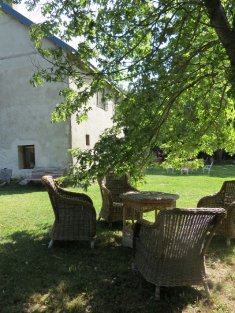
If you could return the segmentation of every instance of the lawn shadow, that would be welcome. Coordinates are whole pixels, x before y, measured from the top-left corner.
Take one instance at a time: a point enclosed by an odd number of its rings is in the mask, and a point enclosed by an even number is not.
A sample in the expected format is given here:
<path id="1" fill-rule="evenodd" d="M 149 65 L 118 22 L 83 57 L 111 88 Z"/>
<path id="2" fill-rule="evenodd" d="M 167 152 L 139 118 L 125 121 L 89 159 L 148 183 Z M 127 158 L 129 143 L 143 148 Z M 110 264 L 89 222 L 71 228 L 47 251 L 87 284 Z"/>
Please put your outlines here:
<path id="1" fill-rule="evenodd" d="M 227 246 L 226 242 L 226 238 L 222 237 L 224 236 L 215 234 L 210 244 L 208 251 L 208 255 L 211 259 L 215 261 L 219 260 L 223 262 L 227 262 L 229 259 L 234 257 L 234 251 L 235 243 L 235 239 L 231 239 L 231 245 L 229 246 Z"/>
<path id="2" fill-rule="evenodd" d="M 120 227 L 109 229 L 104 222 L 98 222 L 98 234 L 95 249 L 90 249 L 88 243 L 67 242 L 55 244 L 51 249 L 46 248 L 49 240 L 47 224 L 40 234 L 25 231 L 13 233 L 10 237 L 6 238 L 0 246 L 0 271 L 1 275 L 0 286 L 0 301 L 1 313 L 56 312 L 124 313 L 153 313 L 180 313 L 189 304 L 193 304 L 204 295 L 196 289 L 189 287 L 161 288 L 161 301 L 157 302 L 153 299 L 154 291 L 154 286 L 140 279 L 139 275 L 131 270 L 131 249 L 122 247 L 121 242 Z"/>
<path id="3" fill-rule="evenodd" d="M 30 183 L 26 185 L 20 185 L 18 184 L 20 183 L 12 182 L 8 185 L 6 185 L 2 187 L 0 187 L 0 196 L 8 195 L 21 194 L 25 194 L 39 192 L 45 191 L 45 187 L 40 183 Z"/>

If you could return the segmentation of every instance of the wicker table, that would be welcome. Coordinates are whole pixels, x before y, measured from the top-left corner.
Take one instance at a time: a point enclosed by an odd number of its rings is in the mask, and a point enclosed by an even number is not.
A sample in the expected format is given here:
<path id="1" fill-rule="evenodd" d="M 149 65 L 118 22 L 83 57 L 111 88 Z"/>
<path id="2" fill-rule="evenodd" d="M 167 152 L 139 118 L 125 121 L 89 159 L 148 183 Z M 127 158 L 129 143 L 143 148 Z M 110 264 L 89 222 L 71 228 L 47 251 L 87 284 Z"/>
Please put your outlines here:
<path id="1" fill-rule="evenodd" d="M 176 194 L 171 194 L 162 192 L 144 191 L 142 192 L 129 192 L 125 193 L 120 196 L 123 201 L 123 232 L 122 245 L 128 247 L 132 247 L 132 225 L 134 222 L 135 211 L 140 212 L 142 218 L 144 212 L 155 211 L 155 221 L 156 219 L 158 210 L 169 208 L 176 208 L 176 201 L 180 196 Z M 127 225 L 126 220 L 126 209 L 133 209 L 133 217 L 131 225 Z"/>

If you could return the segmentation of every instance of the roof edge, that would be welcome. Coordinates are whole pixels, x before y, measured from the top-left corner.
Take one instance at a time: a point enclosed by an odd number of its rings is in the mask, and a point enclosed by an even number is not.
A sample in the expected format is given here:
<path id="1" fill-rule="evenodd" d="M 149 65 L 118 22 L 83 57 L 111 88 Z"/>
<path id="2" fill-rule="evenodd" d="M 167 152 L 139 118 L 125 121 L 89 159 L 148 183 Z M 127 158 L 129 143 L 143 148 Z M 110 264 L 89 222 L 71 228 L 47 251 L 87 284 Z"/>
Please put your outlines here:
<path id="1" fill-rule="evenodd" d="M 0 0 L 0 9 L 5 13 L 13 17 L 19 21 L 22 24 L 30 28 L 32 26 L 37 24 L 32 21 L 17 11 L 9 5 Z M 71 52 L 75 52 L 77 51 L 73 47 L 66 43 L 64 41 L 53 35 L 50 36 L 46 38 L 48 40 L 58 47 L 66 51 Z M 80 59 L 82 63 L 86 64 L 91 71 L 95 71 L 97 70 L 95 66 L 89 63 L 89 64 L 84 63 L 84 62 Z M 120 91 L 120 89 L 114 84 L 111 81 L 107 80 L 107 83 L 115 87 L 116 90 Z"/>
<path id="2" fill-rule="evenodd" d="M 13 17 L 19 21 L 22 24 L 28 27 L 30 27 L 37 24 L 32 21 L 14 9 L 9 5 L 5 3 L 0 1 L 0 6 L 3 12 Z M 58 47 L 67 50 L 71 51 L 71 52 L 76 50 L 71 46 L 66 43 L 57 37 L 53 35 L 52 36 L 45 38 L 55 44 Z"/>

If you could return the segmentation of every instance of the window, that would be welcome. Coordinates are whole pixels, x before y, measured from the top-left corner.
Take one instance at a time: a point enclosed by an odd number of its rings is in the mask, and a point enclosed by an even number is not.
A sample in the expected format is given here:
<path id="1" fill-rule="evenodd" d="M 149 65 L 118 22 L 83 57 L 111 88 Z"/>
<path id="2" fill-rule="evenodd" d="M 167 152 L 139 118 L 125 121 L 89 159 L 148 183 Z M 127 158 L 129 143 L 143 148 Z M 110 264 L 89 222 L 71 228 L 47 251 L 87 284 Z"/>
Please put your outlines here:
<path id="1" fill-rule="evenodd" d="M 108 103 L 106 98 L 105 100 L 105 94 L 104 90 L 97 92 L 96 97 L 97 97 L 96 102 L 97 107 L 98 107 L 106 111 L 108 110 Z"/>
<path id="2" fill-rule="evenodd" d="M 85 145 L 90 146 L 90 135 L 88 134 L 87 133 L 85 137 L 86 143 L 87 144 Z"/>
<path id="3" fill-rule="evenodd" d="M 30 169 L 35 167 L 35 146 L 33 145 L 25 145 L 23 146 L 18 146 L 18 152 L 19 168 L 22 169 Z"/>

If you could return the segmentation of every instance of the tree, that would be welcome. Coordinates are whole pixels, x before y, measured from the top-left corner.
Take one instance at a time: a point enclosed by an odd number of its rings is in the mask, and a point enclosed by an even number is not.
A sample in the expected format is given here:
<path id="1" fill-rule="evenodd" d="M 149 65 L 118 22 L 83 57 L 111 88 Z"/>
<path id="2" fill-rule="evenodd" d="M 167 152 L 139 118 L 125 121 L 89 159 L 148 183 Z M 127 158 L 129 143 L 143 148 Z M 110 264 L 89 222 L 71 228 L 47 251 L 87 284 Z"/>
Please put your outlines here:
<path id="1" fill-rule="evenodd" d="M 77 86 L 77 91 L 65 90 L 61 92 L 65 99 L 64 103 L 57 105 L 52 119 L 55 121 L 64 120 L 77 111 L 79 123 L 87 112 L 87 99 L 99 90 L 102 90 L 108 81 L 119 88 L 119 100 L 114 118 L 114 127 L 106 132 L 92 151 L 74 151 L 73 155 L 78 161 L 76 176 L 78 180 L 83 179 L 88 184 L 90 180 L 110 169 L 120 173 L 127 171 L 137 177 L 148 164 L 154 147 L 162 147 L 168 153 L 168 162 L 175 160 L 182 162 L 197 155 L 201 151 L 211 154 L 218 149 L 224 149 L 231 154 L 235 152 L 234 111 L 235 86 L 235 1 L 221 0 L 85 0 L 54 0 L 43 2 L 42 13 L 46 18 L 46 22 L 32 29 L 31 35 L 40 53 L 52 62 L 52 67 L 47 70 L 43 70 L 34 76 L 34 82 L 61 80 L 70 74 Z M 61 51 L 43 48 L 42 39 L 52 33 L 67 41 L 79 37 L 77 48 L 65 55 Z M 88 87 L 84 88 L 87 75 L 92 75 L 92 79 Z M 35 6 L 40 0 L 27 0 L 28 5 Z M 123 90 L 120 87 L 121 82 L 125 82 L 124 86 L 129 86 Z M 90 65 L 95 58 L 96 69 Z M 81 73 L 81 63 L 77 60 L 82 60 L 84 69 Z M 114 88 L 110 96 L 118 91 Z"/>

